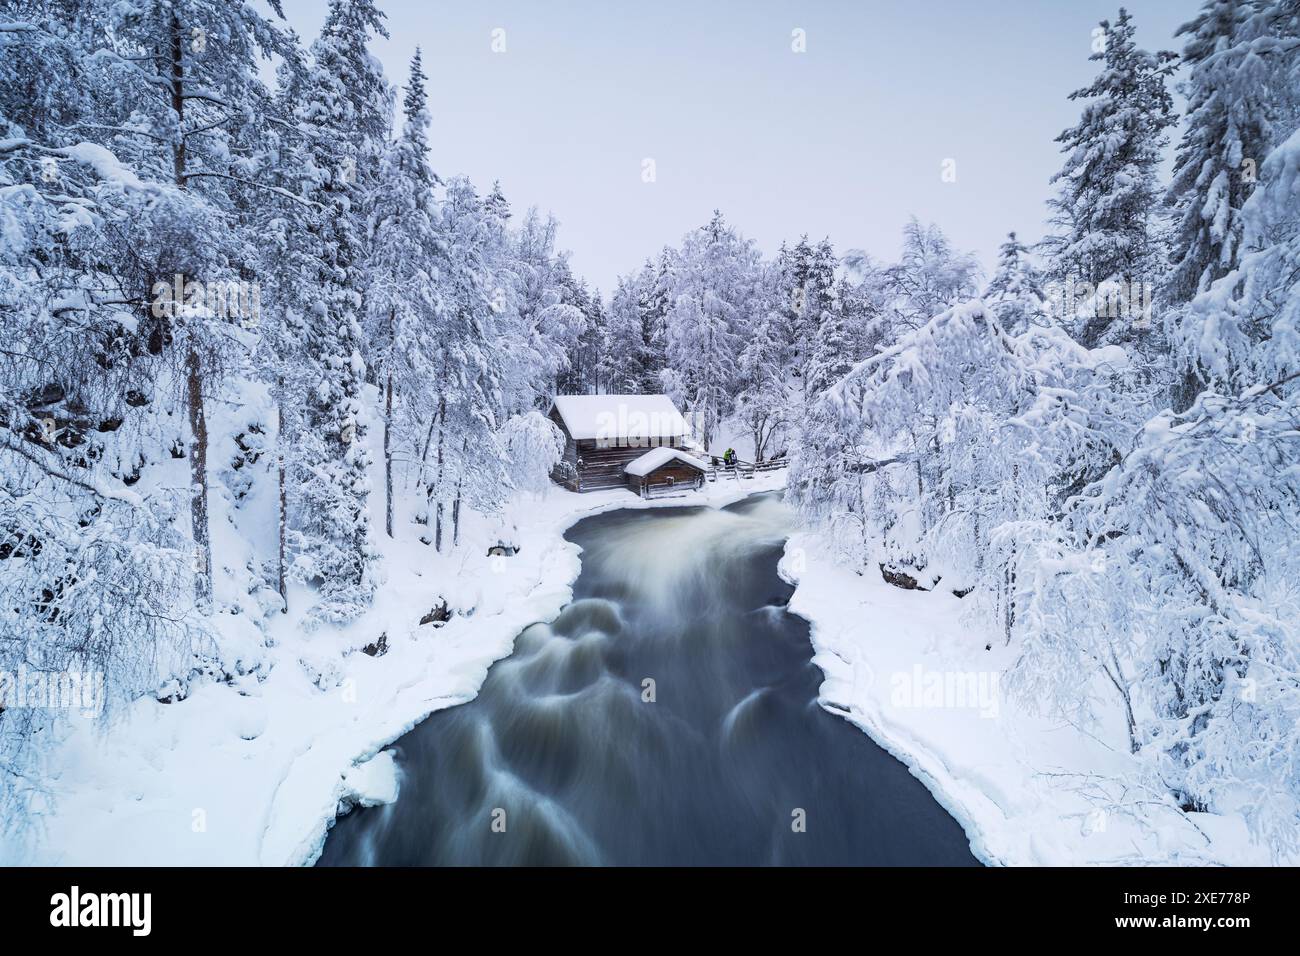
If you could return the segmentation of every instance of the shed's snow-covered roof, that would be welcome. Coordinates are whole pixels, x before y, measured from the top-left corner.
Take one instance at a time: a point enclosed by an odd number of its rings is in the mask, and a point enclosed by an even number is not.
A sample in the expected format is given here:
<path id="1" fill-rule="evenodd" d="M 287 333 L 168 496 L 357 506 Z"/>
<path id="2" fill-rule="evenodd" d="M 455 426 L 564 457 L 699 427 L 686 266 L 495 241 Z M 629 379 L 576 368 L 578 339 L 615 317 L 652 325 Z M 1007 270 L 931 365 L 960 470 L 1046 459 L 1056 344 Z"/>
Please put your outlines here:
<path id="1" fill-rule="evenodd" d="M 625 473 L 639 477 L 643 477 L 663 465 L 674 460 L 678 460 L 706 472 L 709 466 L 702 461 L 677 449 L 666 447 L 659 447 L 649 451 L 630 462 L 624 468 Z"/>
<path id="2" fill-rule="evenodd" d="M 600 439 L 620 442 L 630 439 L 665 439 L 682 437 L 690 432 L 686 421 L 666 395 L 581 395 L 577 396 L 560 396 L 555 399 L 555 407 L 571 437 L 581 440 Z"/>

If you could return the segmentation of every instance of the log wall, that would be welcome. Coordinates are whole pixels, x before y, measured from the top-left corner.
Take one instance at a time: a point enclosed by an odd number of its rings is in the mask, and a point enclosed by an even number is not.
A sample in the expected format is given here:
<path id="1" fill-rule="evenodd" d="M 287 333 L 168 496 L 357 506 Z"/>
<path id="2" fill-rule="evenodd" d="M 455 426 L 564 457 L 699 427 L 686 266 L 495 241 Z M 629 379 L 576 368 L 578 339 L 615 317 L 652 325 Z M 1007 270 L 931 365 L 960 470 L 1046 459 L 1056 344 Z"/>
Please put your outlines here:
<path id="1" fill-rule="evenodd" d="M 692 488 L 703 484 L 705 476 L 703 472 L 683 462 L 675 461 L 661 466 L 644 476 L 627 476 L 628 487 L 639 494 L 667 487 L 671 478 L 675 487 Z"/>

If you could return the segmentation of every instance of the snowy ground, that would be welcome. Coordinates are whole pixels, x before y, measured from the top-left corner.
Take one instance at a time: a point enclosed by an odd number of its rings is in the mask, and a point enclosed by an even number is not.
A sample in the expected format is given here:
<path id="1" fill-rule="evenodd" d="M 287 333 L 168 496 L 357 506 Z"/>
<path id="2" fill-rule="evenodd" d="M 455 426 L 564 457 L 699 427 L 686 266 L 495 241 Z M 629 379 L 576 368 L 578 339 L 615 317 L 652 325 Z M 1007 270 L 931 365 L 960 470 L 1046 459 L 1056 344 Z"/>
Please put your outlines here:
<path id="1" fill-rule="evenodd" d="M 492 663 L 510 653 L 516 636 L 532 622 L 551 620 L 569 600 L 579 569 L 578 548 L 562 540 L 564 530 L 582 517 L 612 509 L 726 503 L 781 484 L 785 476 L 780 471 L 750 480 L 722 480 L 696 492 L 647 502 L 622 489 L 579 495 L 554 487 L 542 498 L 517 503 L 519 554 L 508 558 L 485 555 L 489 529 L 470 524 L 461 550 L 441 557 L 417 541 L 409 522 L 397 541 L 381 540 L 387 577 L 373 612 L 346 629 L 303 632 L 295 615 L 274 614 L 265 620 L 272 646 L 264 647 L 247 607 L 221 625 L 227 646 L 246 646 L 247 675 L 231 684 L 199 681 L 181 703 L 163 704 L 149 696 L 136 701 L 110 723 L 76 719 L 46 763 L 48 793 L 24 845 L 0 846 L 0 862 L 66 865 L 293 865 L 313 862 L 341 805 L 391 801 L 399 789 L 395 765 L 382 748 L 432 712 L 474 699 Z M 226 547 L 256 532 L 256 503 L 215 523 Z M 417 623 L 444 595 L 457 613 L 441 628 Z M 356 649 L 386 633 L 389 652 L 374 658 Z M 223 607 L 239 611 L 237 575 L 230 573 Z"/>
<path id="2" fill-rule="evenodd" d="M 789 608 L 811 622 L 816 662 L 827 676 L 821 690 L 823 707 L 852 721 L 906 764 L 965 828 L 975 854 L 986 863 L 1011 865 L 1270 864 L 1267 847 L 1251 842 L 1241 817 L 1177 813 L 1157 802 L 1164 795 L 1121 790 L 1099 779 L 1120 777 L 1130 770 L 1126 733 L 1117 707 L 1109 726 L 1085 730 L 1032 715 L 1002 690 L 1001 674 L 1013 662 L 1014 650 L 968 626 L 962 619 L 963 602 L 947 591 L 923 592 L 898 589 L 871 575 L 860 576 L 833 561 L 816 535 L 792 535 L 781 563 L 781 575 L 798 586 Z M 1095 800 L 1100 787 L 1110 796 Z"/>

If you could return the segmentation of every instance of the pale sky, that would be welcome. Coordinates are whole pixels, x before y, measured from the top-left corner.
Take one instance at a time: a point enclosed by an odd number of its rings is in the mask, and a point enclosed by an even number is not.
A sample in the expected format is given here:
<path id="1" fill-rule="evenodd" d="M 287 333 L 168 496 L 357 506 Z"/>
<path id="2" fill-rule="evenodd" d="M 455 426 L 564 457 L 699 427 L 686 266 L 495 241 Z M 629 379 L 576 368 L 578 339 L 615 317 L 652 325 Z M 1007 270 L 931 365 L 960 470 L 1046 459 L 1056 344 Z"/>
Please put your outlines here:
<path id="1" fill-rule="evenodd" d="M 769 255 L 786 239 L 830 236 L 838 252 L 858 247 L 885 261 L 896 256 L 902 226 L 910 214 L 939 223 L 959 249 L 975 251 L 988 269 L 1008 229 L 1034 241 L 1043 233 L 1049 178 L 1062 164 L 1054 136 L 1078 119 L 1080 105 L 1066 96 L 1092 79 L 1092 30 L 1119 9 L 1111 0 L 714 0 L 510 0 L 380 0 L 392 38 L 372 45 L 394 85 L 403 83 L 415 45 L 423 47 L 433 122 L 432 161 L 440 176 L 467 174 L 484 193 L 496 179 L 518 213 L 533 205 L 555 212 L 575 271 L 609 296 L 615 279 L 720 210 Z M 1172 32 L 1197 14 L 1200 0 L 1129 0 L 1140 44 L 1149 49 L 1179 49 Z M 326 14 L 326 0 L 284 0 L 289 22 L 309 44 Z M 956 182 L 944 182 L 940 172 L 946 159 L 955 160 Z M 804 30 L 806 53 L 792 51 L 794 30 Z M 492 52 L 494 30 L 504 30 L 505 52 Z M 645 159 L 654 160 L 656 181 L 642 181 Z"/>

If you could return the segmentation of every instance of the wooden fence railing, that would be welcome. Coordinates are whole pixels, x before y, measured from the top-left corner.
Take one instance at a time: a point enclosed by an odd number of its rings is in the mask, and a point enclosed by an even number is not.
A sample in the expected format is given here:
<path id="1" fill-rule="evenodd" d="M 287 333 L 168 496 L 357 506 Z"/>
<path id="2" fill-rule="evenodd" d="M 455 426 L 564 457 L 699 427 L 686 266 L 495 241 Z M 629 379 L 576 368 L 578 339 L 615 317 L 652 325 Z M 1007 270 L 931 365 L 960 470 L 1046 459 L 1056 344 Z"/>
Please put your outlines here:
<path id="1" fill-rule="evenodd" d="M 725 479 L 729 477 L 735 480 L 752 479 L 755 473 L 776 470 L 788 466 L 788 459 L 783 455 L 779 457 L 756 463 L 737 459 L 731 464 L 724 463 L 722 459 L 716 456 L 710 458 L 711 469 L 707 476 L 709 481 L 715 481 Z"/>

